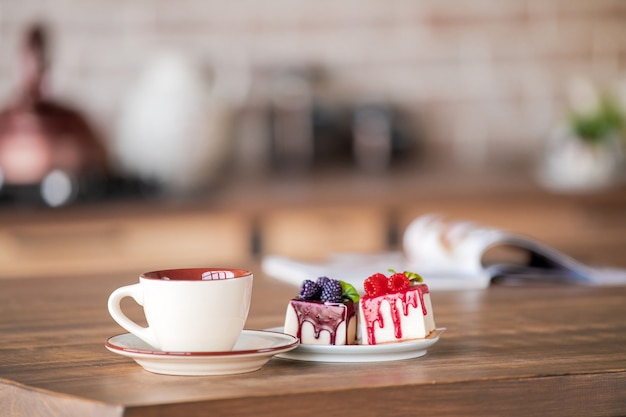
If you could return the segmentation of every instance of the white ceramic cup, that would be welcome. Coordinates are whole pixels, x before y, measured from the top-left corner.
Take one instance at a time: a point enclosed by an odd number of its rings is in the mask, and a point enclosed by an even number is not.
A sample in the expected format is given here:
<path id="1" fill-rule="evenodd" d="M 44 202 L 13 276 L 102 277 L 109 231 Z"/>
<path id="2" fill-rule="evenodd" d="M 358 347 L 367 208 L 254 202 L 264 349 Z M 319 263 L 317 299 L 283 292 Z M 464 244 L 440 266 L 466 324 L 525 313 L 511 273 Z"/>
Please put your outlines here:
<path id="1" fill-rule="evenodd" d="M 121 287 L 112 292 L 108 300 L 108 310 L 114 320 L 121 326 L 156 349 L 171 352 L 207 352 L 232 350 L 244 327 L 249 311 L 253 280 L 253 275 L 250 271 L 238 269 L 200 268 L 186 268 L 155 271 L 144 273 L 139 277 L 139 283 Z M 139 325 L 126 316 L 119 305 L 124 297 L 131 297 L 143 308 L 148 326 L 144 327 Z"/>

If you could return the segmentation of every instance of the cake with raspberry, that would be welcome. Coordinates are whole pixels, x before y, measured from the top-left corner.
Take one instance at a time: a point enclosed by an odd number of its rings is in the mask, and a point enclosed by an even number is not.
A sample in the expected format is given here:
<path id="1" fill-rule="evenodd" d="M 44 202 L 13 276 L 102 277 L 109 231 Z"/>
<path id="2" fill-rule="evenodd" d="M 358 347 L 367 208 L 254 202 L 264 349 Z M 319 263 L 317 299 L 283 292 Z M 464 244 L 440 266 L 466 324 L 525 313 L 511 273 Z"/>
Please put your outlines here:
<path id="1" fill-rule="evenodd" d="M 357 329 L 357 304 L 359 296 L 353 286 L 344 282 L 326 277 L 319 277 L 316 281 L 306 280 L 302 283 L 298 296 L 290 300 L 287 309 L 285 319 L 284 332 L 298 338 L 302 344 L 329 345 L 344 345 L 355 344 Z"/>
<path id="2" fill-rule="evenodd" d="M 424 338 L 435 330 L 435 326 L 429 290 L 418 274 L 408 272 L 398 273 L 394 272 L 388 277 L 381 273 L 374 274 L 364 281 L 364 289 L 366 293 L 360 298 L 359 319 L 359 343 L 371 345 Z"/>

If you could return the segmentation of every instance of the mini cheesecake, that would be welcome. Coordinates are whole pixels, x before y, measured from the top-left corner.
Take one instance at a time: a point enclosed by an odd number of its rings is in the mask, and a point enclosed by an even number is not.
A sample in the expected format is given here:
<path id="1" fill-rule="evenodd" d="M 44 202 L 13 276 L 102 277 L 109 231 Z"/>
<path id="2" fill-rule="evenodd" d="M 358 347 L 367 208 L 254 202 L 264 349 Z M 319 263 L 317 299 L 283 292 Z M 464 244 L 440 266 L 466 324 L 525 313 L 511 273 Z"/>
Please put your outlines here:
<path id="1" fill-rule="evenodd" d="M 358 295 L 352 286 L 343 282 L 325 277 L 319 277 L 316 282 L 309 280 L 303 282 L 298 296 L 289 301 L 285 317 L 284 332 L 298 338 L 302 344 L 323 345 L 345 345 L 354 344 L 356 340 L 358 315 L 357 308 Z"/>
<path id="2" fill-rule="evenodd" d="M 435 328 L 434 316 L 428 286 L 422 283 L 414 283 L 407 279 L 400 285 L 389 284 L 384 281 L 382 274 L 378 274 L 378 281 L 371 292 L 361 297 L 359 312 L 359 343 L 373 345 L 377 344 L 399 342 L 408 340 L 426 338 Z M 397 283 L 400 278 L 393 275 Z M 367 292 L 368 286 L 366 282 L 365 287 Z M 383 287 L 387 284 L 387 289 Z"/>
<path id="3" fill-rule="evenodd" d="M 328 345 L 340 345 L 355 344 L 357 317 L 355 311 L 355 304 L 351 301 L 343 303 L 326 303 L 319 301 L 311 301 L 296 299 L 290 300 L 286 314 L 284 332 L 299 338 L 301 343 L 305 344 Z"/>

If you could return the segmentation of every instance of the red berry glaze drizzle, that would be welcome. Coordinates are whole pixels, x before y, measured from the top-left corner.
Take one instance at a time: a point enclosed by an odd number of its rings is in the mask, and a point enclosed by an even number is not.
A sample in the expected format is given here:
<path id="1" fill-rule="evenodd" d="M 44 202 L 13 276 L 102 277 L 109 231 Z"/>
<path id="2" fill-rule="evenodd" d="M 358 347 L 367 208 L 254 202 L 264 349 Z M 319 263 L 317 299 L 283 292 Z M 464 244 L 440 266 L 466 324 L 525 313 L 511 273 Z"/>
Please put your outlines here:
<path id="1" fill-rule="evenodd" d="M 364 282 L 364 287 L 366 294 L 361 299 L 361 308 L 366 322 L 368 339 L 368 344 L 372 345 L 376 343 L 374 330 L 377 323 L 380 328 L 385 327 L 384 318 L 380 308 L 384 300 L 389 304 L 394 328 L 394 334 L 397 339 L 402 339 L 401 314 L 405 316 L 409 315 L 409 307 L 411 306 L 416 309 L 421 306 L 423 316 L 428 315 L 424 301 L 424 294 L 430 293 L 428 288 L 425 284 L 411 285 L 411 281 L 405 273 L 394 273 L 388 278 L 381 273 L 377 273 L 367 278 Z M 400 309 L 398 305 L 402 306 Z"/>

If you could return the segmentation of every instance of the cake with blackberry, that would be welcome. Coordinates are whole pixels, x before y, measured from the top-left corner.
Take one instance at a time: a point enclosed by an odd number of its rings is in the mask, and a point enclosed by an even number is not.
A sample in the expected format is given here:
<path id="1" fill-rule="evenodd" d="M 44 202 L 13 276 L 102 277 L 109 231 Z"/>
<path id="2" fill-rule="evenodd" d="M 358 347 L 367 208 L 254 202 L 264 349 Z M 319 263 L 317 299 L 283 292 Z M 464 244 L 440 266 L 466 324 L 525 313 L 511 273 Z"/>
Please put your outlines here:
<path id="1" fill-rule="evenodd" d="M 357 330 L 357 310 L 359 295 L 352 285 L 344 282 L 326 277 L 319 277 L 316 281 L 310 280 L 303 281 L 298 296 L 290 300 L 287 309 L 285 319 L 284 332 L 298 338 L 302 344 L 330 345 L 347 345 L 355 343 Z"/>
<path id="2" fill-rule="evenodd" d="M 435 330 L 435 325 L 429 290 L 427 286 L 419 275 L 411 272 L 404 272 L 398 273 L 393 270 L 389 277 L 381 273 L 373 274 L 364 281 L 364 289 L 366 294 L 361 297 L 359 312 L 359 343 L 372 345 L 424 338 Z"/>

